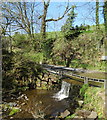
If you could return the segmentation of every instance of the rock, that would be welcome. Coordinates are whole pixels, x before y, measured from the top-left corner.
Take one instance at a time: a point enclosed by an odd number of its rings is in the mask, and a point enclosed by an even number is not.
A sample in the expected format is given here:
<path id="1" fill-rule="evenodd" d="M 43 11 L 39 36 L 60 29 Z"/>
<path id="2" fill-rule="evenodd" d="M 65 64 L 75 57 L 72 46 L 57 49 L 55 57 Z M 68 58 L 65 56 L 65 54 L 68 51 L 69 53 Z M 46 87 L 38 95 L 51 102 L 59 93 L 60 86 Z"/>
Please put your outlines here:
<path id="1" fill-rule="evenodd" d="M 23 94 L 16 99 L 20 99 L 24 97 L 25 96 L 27 95 Z"/>
<path id="2" fill-rule="evenodd" d="M 78 116 L 76 116 L 73 118 L 78 118 Z"/>
<path id="3" fill-rule="evenodd" d="M 91 114 L 91 112 L 87 110 L 78 110 L 76 113 L 77 116 L 81 116 L 85 118 Z"/>
<path id="4" fill-rule="evenodd" d="M 24 97 L 26 98 L 24 99 L 29 100 L 27 96 Z"/>
<path id="5" fill-rule="evenodd" d="M 61 119 L 62 118 L 68 117 L 67 116 L 71 113 L 67 110 L 66 110 L 62 113 L 61 113 L 60 117 L 61 115 Z"/>
<path id="6" fill-rule="evenodd" d="M 13 103 L 11 102 L 7 104 L 11 107 L 13 107 L 17 105 L 14 101 Z"/>
<path id="7" fill-rule="evenodd" d="M 22 103 L 21 106 L 25 105 L 27 103 Z"/>
<path id="8" fill-rule="evenodd" d="M 91 118 L 91 120 L 95 120 L 97 117 L 97 113 L 93 111 L 91 113 L 87 118 Z"/>
<path id="9" fill-rule="evenodd" d="M 75 117 L 68 120 L 72 120 L 87 120 L 85 119 L 81 116 L 75 116 Z"/>
<path id="10" fill-rule="evenodd" d="M 81 100 L 79 101 L 78 102 L 79 106 L 81 107 L 83 105 L 83 101 Z"/>

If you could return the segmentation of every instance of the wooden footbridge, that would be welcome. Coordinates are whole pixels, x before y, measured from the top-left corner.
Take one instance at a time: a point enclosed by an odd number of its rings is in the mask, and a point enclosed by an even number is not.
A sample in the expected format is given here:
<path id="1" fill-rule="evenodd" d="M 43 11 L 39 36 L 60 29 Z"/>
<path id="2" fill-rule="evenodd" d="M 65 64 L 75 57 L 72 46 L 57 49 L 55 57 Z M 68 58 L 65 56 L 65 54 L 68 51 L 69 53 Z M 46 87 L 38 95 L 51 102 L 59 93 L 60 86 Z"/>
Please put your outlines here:
<path id="1" fill-rule="evenodd" d="M 91 84 L 89 83 L 93 84 L 93 86 L 101 87 L 103 84 L 105 89 L 107 86 L 107 80 L 105 79 L 92 78 L 84 76 L 79 75 L 79 73 L 83 73 L 88 72 L 87 70 L 79 69 L 72 68 L 61 66 L 56 66 L 52 65 L 42 64 L 42 67 L 49 72 L 55 74 L 62 76 L 60 77 L 65 77 L 63 76 L 67 77 L 72 78 L 70 79 L 76 80 L 80 82 L 84 82 L 84 84 Z M 92 83 L 98 83 L 96 85 Z"/>

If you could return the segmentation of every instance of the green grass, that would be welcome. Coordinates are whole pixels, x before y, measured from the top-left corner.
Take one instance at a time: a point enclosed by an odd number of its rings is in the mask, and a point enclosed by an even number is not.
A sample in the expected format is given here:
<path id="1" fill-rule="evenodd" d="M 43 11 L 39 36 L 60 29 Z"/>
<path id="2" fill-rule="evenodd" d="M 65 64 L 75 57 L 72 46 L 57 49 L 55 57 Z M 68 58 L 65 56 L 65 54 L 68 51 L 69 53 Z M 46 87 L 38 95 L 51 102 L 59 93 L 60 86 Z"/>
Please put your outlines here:
<path id="1" fill-rule="evenodd" d="M 98 118 L 104 118 L 104 112 L 103 114 L 104 106 L 104 99 L 105 101 L 104 97 L 105 93 L 104 95 L 104 88 L 89 87 L 88 86 L 88 90 L 87 88 L 84 95 L 83 94 L 84 98 L 84 107 L 83 108 L 88 110 L 93 111 L 93 110 L 97 112 L 98 116 Z"/>
<path id="2" fill-rule="evenodd" d="M 93 33 L 95 31 L 91 30 L 87 30 L 89 31 L 85 31 L 82 33 Z"/>
<path id="3" fill-rule="evenodd" d="M 89 29 L 92 30 L 96 30 L 96 25 L 92 25 L 92 27 L 91 25 Z M 104 30 L 104 24 L 100 24 L 99 26 L 101 30 Z"/>

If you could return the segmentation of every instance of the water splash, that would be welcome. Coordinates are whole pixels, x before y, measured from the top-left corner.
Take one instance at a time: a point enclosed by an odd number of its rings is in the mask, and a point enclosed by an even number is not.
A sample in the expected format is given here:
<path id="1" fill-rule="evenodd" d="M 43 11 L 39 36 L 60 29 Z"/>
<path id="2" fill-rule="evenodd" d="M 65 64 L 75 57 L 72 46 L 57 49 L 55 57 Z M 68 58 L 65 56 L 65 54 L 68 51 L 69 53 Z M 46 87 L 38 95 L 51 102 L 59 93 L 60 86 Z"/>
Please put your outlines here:
<path id="1" fill-rule="evenodd" d="M 69 97 L 69 92 L 71 84 L 64 81 L 62 81 L 62 83 L 61 90 L 52 97 L 55 98 L 56 98 L 60 101 L 61 100 Z"/>

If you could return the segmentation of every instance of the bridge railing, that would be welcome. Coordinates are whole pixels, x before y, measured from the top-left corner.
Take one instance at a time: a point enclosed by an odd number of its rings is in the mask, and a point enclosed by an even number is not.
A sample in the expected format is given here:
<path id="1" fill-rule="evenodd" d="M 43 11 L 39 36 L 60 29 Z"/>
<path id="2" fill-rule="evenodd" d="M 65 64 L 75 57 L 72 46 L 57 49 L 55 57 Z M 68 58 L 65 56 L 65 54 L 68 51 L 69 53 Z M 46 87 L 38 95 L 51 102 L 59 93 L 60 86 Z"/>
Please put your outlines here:
<path id="1" fill-rule="evenodd" d="M 47 65 L 43 65 L 44 68 L 48 71 L 52 73 L 57 74 L 61 76 L 66 75 L 70 75 L 80 79 L 84 80 L 84 84 L 88 84 L 89 80 L 90 81 L 101 83 L 104 83 L 104 89 L 106 86 L 106 82 L 107 80 L 105 79 L 92 78 L 84 76 L 81 76 L 77 74 L 72 73 L 75 72 L 87 72 L 85 70 L 72 68 L 65 67 L 61 66 Z M 69 71 L 70 72 L 71 70 L 71 73 L 66 73 Z"/>

